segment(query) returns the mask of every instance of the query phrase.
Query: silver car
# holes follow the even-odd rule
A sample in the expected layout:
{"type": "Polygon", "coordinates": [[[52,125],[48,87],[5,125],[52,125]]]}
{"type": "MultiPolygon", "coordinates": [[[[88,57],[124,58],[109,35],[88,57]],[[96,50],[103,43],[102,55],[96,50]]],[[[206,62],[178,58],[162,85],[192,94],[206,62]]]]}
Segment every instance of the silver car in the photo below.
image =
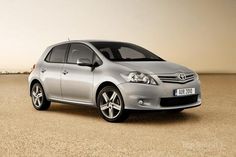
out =
{"type": "Polygon", "coordinates": [[[48,110],[51,101],[66,103],[81,104],[97,107],[102,117],[109,122],[118,122],[126,119],[128,114],[128,110],[168,110],[174,112],[179,112],[187,108],[197,107],[201,105],[201,99],[200,82],[197,73],[185,67],[166,61],[149,51],[139,46],[130,43],[106,41],[68,41],[53,45],[48,47],[42,55],[28,78],[31,98],[34,108],[38,110],[48,110]]]}

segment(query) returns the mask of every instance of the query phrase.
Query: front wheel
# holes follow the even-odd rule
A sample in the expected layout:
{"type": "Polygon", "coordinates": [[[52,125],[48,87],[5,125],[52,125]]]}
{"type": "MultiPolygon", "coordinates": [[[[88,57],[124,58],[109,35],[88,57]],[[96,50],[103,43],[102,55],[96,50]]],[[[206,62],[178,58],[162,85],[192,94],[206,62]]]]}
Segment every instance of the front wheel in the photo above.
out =
{"type": "Polygon", "coordinates": [[[31,91],[31,93],[32,103],[35,109],[40,110],[47,110],[50,106],[50,101],[47,100],[42,86],[40,85],[42,84],[36,83],[35,83],[32,88],[31,91]]]}
{"type": "Polygon", "coordinates": [[[115,87],[111,86],[106,86],[108,87],[104,87],[99,93],[97,99],[98,109],[103,118],[107,121],[112,122],[118,122],[123,121],[128,118],[128,114],[126,110],[124,108],[124,102],[121,94],[119,90],[115,87]]]}

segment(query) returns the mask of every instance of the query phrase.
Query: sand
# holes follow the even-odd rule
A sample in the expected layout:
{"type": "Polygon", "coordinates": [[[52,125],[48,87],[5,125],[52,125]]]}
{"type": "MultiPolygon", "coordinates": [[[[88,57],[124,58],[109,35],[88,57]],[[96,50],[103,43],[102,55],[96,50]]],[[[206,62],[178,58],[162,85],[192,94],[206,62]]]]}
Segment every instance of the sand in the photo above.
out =
{"type": "Polygon", "coordinates": [[[103,120],[98,114],[96,109],[94,108],[53,103],[51,107],[48,111],[37,111],[33,108],[28,92],[27,75],[10,75],[6,76],[0,75],[0,156],[85,156],[177,156],[181,157],[186,156],[194,156],[198,157],[205,156],[217,156],[221,157],[226,156],[236,157],[236,75],[201,75],[200,77],[202,84],[203,102],[201,107],[185,110],[179,114],[170,114],[163,112],[138,112],[132,113],[128,120],[123,123],[109,123],[103,120]]]}

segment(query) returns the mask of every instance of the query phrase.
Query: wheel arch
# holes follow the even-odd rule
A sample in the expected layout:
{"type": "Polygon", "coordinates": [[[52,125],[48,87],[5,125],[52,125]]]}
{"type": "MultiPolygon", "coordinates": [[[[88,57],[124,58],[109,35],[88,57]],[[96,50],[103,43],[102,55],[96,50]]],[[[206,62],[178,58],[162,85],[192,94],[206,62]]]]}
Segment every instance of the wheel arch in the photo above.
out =
{"type": "Polygon", "coordinates": [[[109,81],[104,81],[106,82],[101,83],[96,90],[95,99],[96,107],[97,105],[97,98],[99,93],[104,87],[108,86],[112,86],[118,89],[122,96],[122,92],[121,94],[120,90],[117,85],[109,81]]]}
{"type": "MultiPolygon", "coordinates": [[[[33,79],[30,84],[30,90],[31,91],[34,84],[37,83],[38,83],[43,87],[41,82],[37,79],[33,79]]],[[[30,96],[32,96],[31,93],[32,92],[30,92],[30,96]]]]}

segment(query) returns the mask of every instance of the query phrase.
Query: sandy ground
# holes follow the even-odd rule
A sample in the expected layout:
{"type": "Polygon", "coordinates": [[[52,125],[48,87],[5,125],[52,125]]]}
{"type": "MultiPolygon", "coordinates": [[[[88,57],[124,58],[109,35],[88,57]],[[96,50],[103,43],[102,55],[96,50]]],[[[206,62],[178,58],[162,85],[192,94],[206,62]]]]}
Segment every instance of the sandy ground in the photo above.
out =
{"type": "Polygon", "coordinates": [[[0,156],[181,156],[195,156],[199,157],[204,156],[229,156],[236,157],[236,75],[204,75],[200,76],[202,83],[203,102],[201,107],[187,110],[182,113],[176,115],[160,112],[140,112],[132,113],[130,117],[126,122],[116,124],[105,122],[98,114],[95,108],[59,104],[53,103],[49,111],[37,111],[32,107],[30,98],[28,94],[27,75],[0,76],[0,156]]]}

